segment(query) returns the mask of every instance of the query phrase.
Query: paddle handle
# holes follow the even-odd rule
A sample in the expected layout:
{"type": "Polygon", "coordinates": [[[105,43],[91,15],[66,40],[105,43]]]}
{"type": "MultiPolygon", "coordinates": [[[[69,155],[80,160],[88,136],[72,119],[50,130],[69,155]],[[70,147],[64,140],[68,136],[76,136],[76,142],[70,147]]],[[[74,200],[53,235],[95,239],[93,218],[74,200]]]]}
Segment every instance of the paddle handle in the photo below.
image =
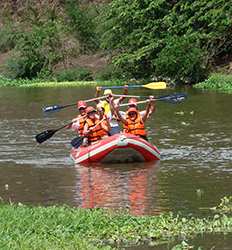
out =
{"type": "MultiPolygon", "coordinates": [[[[73,104],[61,105],[55,105],[49,106],[42,108],[43,112],[47,113],[50,112],[58,111],[67,107],[76,106],[76,103],[71,103],[73,104]]],[[[83,100],[87,103],[93,101],[104,99],[107,97],[105,96],[100,96],[102,97],[92,98],[87,100],[83,100]]]]}
{"type": "MultiPolygon", "coordinates": [[[[141,104],[149,102],[149,100],[146,100],[142,101],[136,102],[136,104],[141,104]]],[[[126,103],[122,104],[119,105],[120,107],[127,106],[131,103],[126,103]]],[[[153,99],[151,100],[155,100],[157,99],[153,99]]]]}
{"type": "MultiPolygon", "coordinates": [[[[102,90],[109,89],[121,89],[126,87],[121,85],[117,85],[115,86],[102,86],[101,88],[102,90]]],[[[127,88],[138,88],[143,87],[143,85],[127,85],[127,88]]]]}
{"type": "MultiPolygon", "coordinates": [[[[151,100],[156,101],[164,101],[171,102],[169,103],[175,104],[179,103],[183,101],[187,98],[187,95],[183,93],[184,94],[176,94],[161,96],[160,97],[151,99],[151,100]]],[[[145,100],[141,101],[135,103],[139,104],[146,103],[150,101],[149,98],[148,100],[145,100]]],[[[121,107],[124,106],[127,106],[131,103],[124,103],[126,104],[122,104],[118,105],[121,107]]]]}
{"type": "Polygon", "coordinates": [[[117,94],[112,94],[113,97],[123,97],[127,98],[125,97],[129,98],[133,98],[131,97],[138,98],[148,98],[151,96],[145,96],[131,95],[125,95],[121,94],[123,95],[117,94]]]}

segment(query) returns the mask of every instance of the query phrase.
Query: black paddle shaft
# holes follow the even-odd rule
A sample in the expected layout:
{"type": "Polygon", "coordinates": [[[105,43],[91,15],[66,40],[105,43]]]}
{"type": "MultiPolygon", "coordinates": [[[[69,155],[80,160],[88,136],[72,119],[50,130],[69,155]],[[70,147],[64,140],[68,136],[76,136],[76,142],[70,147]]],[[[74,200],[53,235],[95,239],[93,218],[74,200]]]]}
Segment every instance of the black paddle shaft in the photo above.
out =
{"type": "Polygon", "coordinates": [[[73,139],[72,139],[71,143],[72,147],[77,148],[81,146],[83,142],[83,139],[86,137],[82,136],[81,137],[77,137],[73,139]]]}
{"type": "Polygon", "coordinates": [[[72,124],[74,122],[69,122],[71,123],[66,124],[61,127],[57,129],[49,130],[44,131],[39,134],[36,135],[35,138],[37,142],[41,144],[42,143],[50,138],[58,131],[72,124]]]}

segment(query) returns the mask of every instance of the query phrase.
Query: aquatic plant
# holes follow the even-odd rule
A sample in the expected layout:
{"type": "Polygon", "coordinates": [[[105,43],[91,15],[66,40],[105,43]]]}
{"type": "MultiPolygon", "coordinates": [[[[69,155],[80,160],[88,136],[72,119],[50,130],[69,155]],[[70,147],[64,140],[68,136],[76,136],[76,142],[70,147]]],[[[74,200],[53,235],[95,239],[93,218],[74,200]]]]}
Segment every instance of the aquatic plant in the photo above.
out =
{"type": "Polygon", "coordinates": [[[196,88],[211,90],[216,90],[224,92],[232,92],[232,75],[220,74],[212,74],[209,78],[209,79],[203,82],[199,83],[193,86],[196,88]]]}
{"type": "Polygon", "coordinates": [[[211,210],[212,210],[218,213],[232,213],[232,196],[228,196],[230,197],[224,197],[221,199],[221,203],[217,206],[211,208],[211,210]]]}
{"type": "Polygon", "coordinates": [[[15,249],[54,249],[112,249],[108,246],[123,246],[133,244],[148,244],[172,241],[177,237],[184,239],[189,238],[198,234],[209,233],[232,233],[232,217],[224,214],[206,218],[184,217],[170,213],[157,216],[143,216],[137,217],[121,212],[117,212],[101,209],[89,209],[73,208],[65,206],[58,207],[54,206],[48,207],[32,207],[21,205],[2,205],[0,207],[1,224],[0,229],[0,248],[15,249]]]}
{"type": "Polygon", "coordinates": [[[21,87],[77,87],[81,86],[82,87],[87,86],[85,87],[94,86],[102,86],[120,85],[124,84],[120,81],[65,81],[61,82],[53,81],[42,81],[39,79],[30,80],[26,79],[10,79],[0,75],[0,87],[14,87],[12,86],[21,87]]]}

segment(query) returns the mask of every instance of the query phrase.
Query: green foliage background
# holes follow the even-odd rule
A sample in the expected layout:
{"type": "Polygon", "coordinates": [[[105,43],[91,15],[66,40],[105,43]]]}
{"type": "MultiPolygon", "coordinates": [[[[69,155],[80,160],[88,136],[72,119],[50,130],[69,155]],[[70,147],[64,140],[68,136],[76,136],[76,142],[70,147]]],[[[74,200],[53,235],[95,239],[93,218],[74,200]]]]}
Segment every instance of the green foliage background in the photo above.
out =
{"type": "Polygon", "coordinates": [[[193,83],[205,78],[216,59],[232,52],[232,6],[227,0],[188,0],[172,1],[160,0],[154,1],[150,0],[142,1],[136,0],[131,2],[120,0],[113,0],[110,4],[108,10],[104,12],[104,20],[102,27],[103,34],[101,38],[102,47],[108,49],[115,50],[116,54],[113,58],[114,63],[122,68],[130,75],[135,77],[154,76],[169,77],[174,80],[189,83],[193,83]]]}
{"type": "Polygon", "coordinates": [[[60,74],[56,72],[56,65],[70,60],[83,54],[102,52],[110,59],[109,64],[106,68],[94,75],[89,73],[88,78],[101,79],[162,79],[186,84],[199,82],[206,79],[216,64],[232,54],[232,4],[227,0],[135,0],[131,1],[113,0],[108,3],[85,3],[73,0],[58,1],[56,5],[49,5],[49,1],[40,9],[33,0],[24,5],[16,23],[13,16],[2,13],[3,25],[0,30],[0,52],[14,51],[8,63],[7,75],[12,78],[23,78],[32,79],[36,78],[49,79],[62,75],[62,78],[81,80],[79,76],[84,77],[78,72],[88,69],[67,69],[67,73],[64,72],[60,74]],[[4,16],[8,17],[5,21],[4,16]]]}

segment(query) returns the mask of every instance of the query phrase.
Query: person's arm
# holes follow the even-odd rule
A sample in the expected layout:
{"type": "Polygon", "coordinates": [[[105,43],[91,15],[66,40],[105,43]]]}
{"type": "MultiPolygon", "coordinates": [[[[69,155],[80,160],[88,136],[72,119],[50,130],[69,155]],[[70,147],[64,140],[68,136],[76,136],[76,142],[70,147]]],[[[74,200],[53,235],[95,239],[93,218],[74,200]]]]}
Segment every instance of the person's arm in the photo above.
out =
{"type": "MultiPolygon", "coordinates": [[[[123,95],[128,95],[128,85],[124,85],[124,88],[123,95]]],[[[118,102],[119,104],[123,102],[123,100],[127,97],[121,96],[123,97],[118,98],[118,102]]]]}
{"type": "Polygon", "coordinates": [[[79,131],[78,130],[80,126],[79,118],[78,120],[73,119],[72,122],[73,122],[71,126],[71,129],[75,131],[79,131]]]}
{"type": "Polygon", "coordinates": [[[89,124],[85,123],[83,131],[84,136],[88,136],[89,132],[90,132],[89,129],[88,125],[89,124]]]}
{"type": "Polygon", "coordinates": [[[72,119],[72,123],[71,123],[65,127],[67,128],[65,129],[69,129],[78,130],[79,126],[79,117],[75,117],[77,118],[72,119]]]}
{"type": "MultiPolygon", "coordinates": [[[[98,98],[100,95],[101,87],[99,86],[96,87],[95,97],[98,98]]],[[[99,100],[94,101],[97,103],[99,103],[99,100]]]]}
{"type": "Polygon", "coordinates": [[[101,122],[101,125],[102,129],[108,133],[109,132],[111,128],[108,118],[107,119],[106,115],[104,115],[105,120],[101,122]]]}
{"type": "Polygon", "coordinates": [[[101,103],[98,103],[96,107],[99,115],[99,118],[100,120],[103,119],[104,113],[102,108],[101,103]]]}
{"type": "Polygon", "coordinates": [[[143,117],[142,116],[143,122],[145,122],[150,114],[150,110],[151,111],[153,112],[154,108],[154,101],[152,95],[149,99],[149,103],[147,105],[145,113],[143,117]]]}
{"type": "Polygon", "coordinates": [[[156,102],[154,99],[153,101],[149,111],[147,119],[148,118],[149,118],[153,112],[154,113],[156,110],[156,102]]]}
{"type": "Polygon", "coordinates": [[[124,117],[123,118],[119,111],[119,106],[116,107],[115,103],[114,102],[113,98],[110,98],[110,103],[112,110],[117,116],[119,120],[125,124],[127,124],[126,118],[125,120],[124,117]]]}

